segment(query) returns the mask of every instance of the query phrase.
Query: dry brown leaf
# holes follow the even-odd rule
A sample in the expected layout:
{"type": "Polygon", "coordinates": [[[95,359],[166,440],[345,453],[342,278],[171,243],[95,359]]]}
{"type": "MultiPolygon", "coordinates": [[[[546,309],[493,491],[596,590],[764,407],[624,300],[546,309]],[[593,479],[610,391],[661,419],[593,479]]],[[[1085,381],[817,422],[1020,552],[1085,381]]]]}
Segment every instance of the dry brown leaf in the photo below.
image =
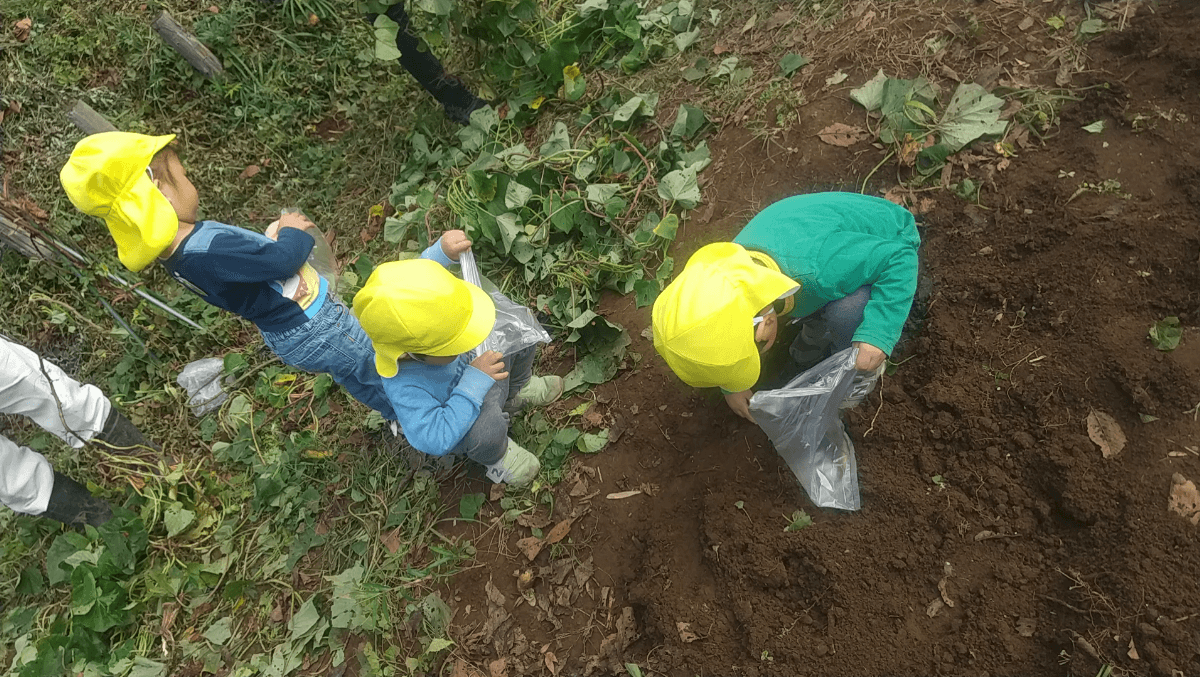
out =
{"type": "Polygon", "coordinates": [[[584,414],[583,419],[588,429],[595,429],[603,426],[603,414],[595,409],[592,408],[584,414]]]}
{"type": "Polygon", "coordinates": [[[1018,24],[1018,29],[1022,31],[1027,31],[1034,25],[1035,21],[1032,16],[1028,16],[1018,24]]]}
{"type": "Polygon", "coordinates": [[[212,5],[207,8],[207,9],[210,13],[214,14],[218,14],[220,11],[219,7],[216,5],[212,5]]]}
{"type": "Polygon", "coordinates": [[[1101,450],[1104,458],[1111,458],[1117,456],[1122,450],[1126,444],[1126,438],[1118,423],[1108,414],[1093,410],[1087,417],[1087,428],[1089,437],[1101,450]]]}
{"type": "Polygon", "coordinates": [[[847,147],[867,139],[871,135],[867,131],[860,127],[847,125],[843,123],[834,123],[818,132],[818,136],[823,143],[840,147],[847,147]]]}
{"type": "Polygon", "coordinates": [[[544,662],[551,675],[557,675],[561,668],[558,664],[558,660],[554,652],[546,651],[544,655],[544,662]]]}
{"type": "Polygon", "coordinates": [[[485,677],[482,672],[475,668],[465,661],[461,659],[457,659],[454,664],[451,677],[485,677]]]}
{"type": "Polygon", "coordinates": [[[1136,649],[1133,638],[1131,638],[1129,642],[1127,655],[1130,659],[1135,660],[1139,660],[1139,655],[1136,649]]]}
{"type": "Polygon", "coordinates": [[[714,45],[713,52],[716,55],[720,55],[729,51],[729,47],[725,43],[719,42],[714,45]]]}
{"type": "Polygon", "coordinates": [[[1029,618],[1019,618],[1016,623],[1016,628],[1020,636],[1025,637],[1033,637],[1036,627],[1036,620],[1029,618]]]}
{"type": "Polygon", "coordinates": [[[29,39],[32,27],[32,19],[27,17],[17,21],[14,26],[14,36],[17,42],[25,42],[29,39]]]}
{"type": "Polygon", "coordinates": [[[586,479],[580,478],[575,484],[569,492],[569,496],[576,498],[584,496],[588,493],[588,484],[586,479]]]}
{"type": "Polygon", "coordinates": [[[397,553],[401,546],[399,535],[400,531],[399,526],[397,528],[384,534],[380,538],[382,543],[391,555],[397,553]]]}
{"type": "Polygon", "coordinates": [[[492,484],[489,493],[489,501],[498,501],[504,497],[507,485],[503,483],[492,484]]]}
{"type": "Polygon", "coordinates": [[[574,520],[572,519],[566,519],[555,525],[547,534],[544,541],[548,544],[557,543],[567,536],[574,520]]]}
{"type": "Polygon", "coordinates": [[[531,563],[543,549],[543,540],[533,536],[519,539],[516,545],[531,563]]]}
{"type": "Polygon", "coordinates": [[[517,517],[516,523],[521,526],[533,529],[542,529],[549,525],[551,519],[546,515],[522,514],[517,517]]]}
{"type": "Polygon", "coordinates": [[[876,12],[872,10],[867,12],[859,21],[855,28],[855,32],[861,32],[866,29],[871,22],[876,17],[876,12]]]}
{"type": "Polygon", "coordinates": [[[281,605],[277,605],[271,610],[270,618],[273,623],[281,623],[284,619],[284,615],[283,610],[281,605]]]}
{"type": "Polygon", "coordinates": [[[492,661],[489,664],[489,671],[490,677],[507,677],[508,673],[506,656],[492,661]]]}
{"type": "Polygon", "coordinates": [[[945,606],[944,602],[939,598],[938,598],[931,601],[927,606],[925,611],[927,616],[930,618],[936,617],[945,606]]]}
{"type": "Polygon", "coordinates": [[[261,170],[260,166],[251,164],[247,166],[239,175],[238,179],[243,180],[251,178],[257,175],[261,170]]]}
{"type": "Polygon", "coordinates": [[[685,643],[690,643],[699,639],[698,635],[690,629],[690,623],[680,622],[676,623],[678,633],[681,641],[685,643]]]}
{"type": "Polygon", "coordinates": [[[1193,481],[1187,480],[1182,474],[1176,473],[1173,476],[1173,483],[1168,504],[1168,509],[1191,521],[1194,525],[1200,523],[1200,492],[1193,481]]]}
{"type": "Polygon", "coordinates": [[[641,490],[630,490],[632,491],[627,491],[611,493],[607,495],[606,499],[616,500],[623,499],[639,495],[643,493],[641,490]]]}

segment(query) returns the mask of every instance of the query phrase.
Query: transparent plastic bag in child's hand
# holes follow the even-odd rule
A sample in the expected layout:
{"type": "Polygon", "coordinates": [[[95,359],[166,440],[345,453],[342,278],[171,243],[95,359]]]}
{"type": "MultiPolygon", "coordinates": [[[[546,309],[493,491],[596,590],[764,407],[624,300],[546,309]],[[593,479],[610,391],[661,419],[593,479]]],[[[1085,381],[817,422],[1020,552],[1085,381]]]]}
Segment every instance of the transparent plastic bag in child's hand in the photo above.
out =
{"type": "Polygon", "coordinates": [[[227,398],[227,394],[223,391],[221,381],[224,365],[223,358],[213,357],[190,362],[178,375],[176,383],[188,393],[188,403],[192,408],[193,414],[198,417],[221,406],[227,398]]]}
{"type": "Polygon", "coordinates": [[[876,369],[868,372],[856,371],[853,377],[850,392],[840,405],[843,410],[854,408],[863,402],[866,398],[876,387],[886,366],[886,361],[876,369]]]}
{"type": "MultiPolygon", "coordinates": [[[[319,275],[326,280],[329,295],[336,298],[337,291],[340,275],[335,255],[327,239],[319,228],[314,225],[306,230],[314,238],[314,246],[309,255],[307,262],[315,271],[319,275]]],[[[281,210],[281,216],[294,213],[304,215],[299,208],[286,208],[281,210]]],[[[272,223],[271,227],[277,226],[278,221],[272,223]]]]}
{"type": "Polygon", "coordinates": [[[857,371],[855,365],[858,349],[852,347],[837,353],[798,376],[781,389],[756,392],[750,400],[750,411],[815,504],[821,507],[857,510],[861,507],[854,447],[839,416],[839,407],[851,392],[857,371]]]}
{"type": "Polygon", "coordinates": [[[488,290],[488,286],[483,283],[472,253],[469,249],[460,255],[459,262],[464,280],[487,291],[492,298],[496,309],[496,320],[492,331],[482,344],[472,354],[479,354],[492,349],[503,355],[511,355],[538,343],[550,343],[550,337],[529,308],[516,303],[498,290],[488,290]]]}

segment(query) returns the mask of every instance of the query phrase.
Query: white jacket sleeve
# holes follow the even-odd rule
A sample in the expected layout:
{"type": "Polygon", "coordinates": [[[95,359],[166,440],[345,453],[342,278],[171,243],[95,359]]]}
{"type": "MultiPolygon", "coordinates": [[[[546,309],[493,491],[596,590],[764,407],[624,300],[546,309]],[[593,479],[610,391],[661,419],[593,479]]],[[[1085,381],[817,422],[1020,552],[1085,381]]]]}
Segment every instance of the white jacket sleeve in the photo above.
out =
{"type": "Polygon", "coordinates": [[[101,432],[111,409],[110,400],[95,386],[82,384],[68,376],[58,367],[25,347],[0,338],[0,412],[27,416],[38,425],[75,448],[80,448],[87,441],[101,432]]]}

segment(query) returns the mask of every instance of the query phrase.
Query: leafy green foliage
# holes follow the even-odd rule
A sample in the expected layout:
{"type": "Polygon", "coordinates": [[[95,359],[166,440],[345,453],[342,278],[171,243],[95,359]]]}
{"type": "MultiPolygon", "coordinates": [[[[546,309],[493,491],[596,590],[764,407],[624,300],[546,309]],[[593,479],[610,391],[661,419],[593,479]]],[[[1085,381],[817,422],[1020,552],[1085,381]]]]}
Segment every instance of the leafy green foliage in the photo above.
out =
{"type": "Polygon", "coordinates": [[[789,519],[788,525],[784,529],[785,532],[795,532],[811,525],[813,522],[812,518],[803,510],[795,510],[790,518],[785,515],[785,519],[789,519]]]}
{"type": "Polygon", "coordinates": [[[1149,329],[1149,337],[1153,345],[1157,350],[1166,352],[1176,349],[1181,342],[1183,330],[1179,318],[1175,316],[1171,316],[1157,322],[1149,329]]]}

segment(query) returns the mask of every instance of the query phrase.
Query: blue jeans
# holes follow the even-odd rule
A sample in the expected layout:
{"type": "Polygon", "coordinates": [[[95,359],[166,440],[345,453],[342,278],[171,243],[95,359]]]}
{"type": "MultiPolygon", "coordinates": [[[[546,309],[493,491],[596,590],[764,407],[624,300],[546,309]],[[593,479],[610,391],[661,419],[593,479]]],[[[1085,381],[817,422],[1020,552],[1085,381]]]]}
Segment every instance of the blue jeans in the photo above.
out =
{"type": "Polygon", "coordinates": [[[812,365],[835,353],[850,347],[855,333],[862,322],[865,306],[870,299],[871,285],[864,285],[845,297],[830,302],[811,315],[792,321],[802,323],[803,327],[790,348],[791,356],[802,365],[812,365]]]}
{"type": "Polygon", "coordinates": [[[468,432],[451,453],[457,455],[464,455],[474,461],[486,466],[500,462],[507,450],[510,412],[513,408],[509,398],[515,398],[532,376],[532,368],[537,346],[531,346],[503,359],[510,375],[507,379],[495,382],[485,396],[478,417],[468,432]]]}
{"type": "Polygon", "coordinates": [[[327,373],[356,399],[371,408],[380,412],[386,420],[396,420],[396,415],[382,387],[381,379],[375,367],[373,346],[354,315],[338,299],[326,298],[321,309],[304,324],[289,330],[278,332],[262,332],[264,341],[287,365],[313,373],[327,373]]]}

